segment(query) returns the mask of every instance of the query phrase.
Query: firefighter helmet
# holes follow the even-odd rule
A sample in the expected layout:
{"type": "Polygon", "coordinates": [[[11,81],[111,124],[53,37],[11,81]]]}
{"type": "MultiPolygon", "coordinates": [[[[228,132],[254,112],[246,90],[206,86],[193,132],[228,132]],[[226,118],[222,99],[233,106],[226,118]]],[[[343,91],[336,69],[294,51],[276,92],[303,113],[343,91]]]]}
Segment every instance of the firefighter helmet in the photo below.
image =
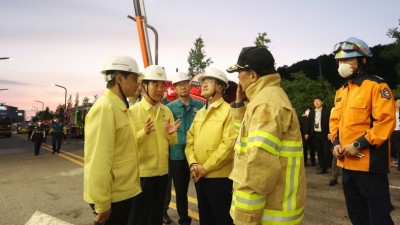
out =
{"type": "Polygon", "coordinates": [[[150,65],[144,69],[142,73],[144,76],[143,80],[164,81],[167,81],[167,79],[165,71],[161,66],[155,65],[150,65]]]}
{"type": "Polygon", "coordinates": [[[351,58],[356,57],[372,57],[372,53],[370,49],[367,44],[363,41],[357,38],[353,37],[352,37],[350,38],[349,38],[345,41],[337,43],[334,47],[333,53],[335,54],[335,59],[351,58]]]}
{"type": "Polygon", "coordinates": [[[204,79],[209,77],[214,78],[220,80],[224,83],[226,84],[225,89],[228,88],[229,84],[228,79],[224,72],[218,69],[214,68],[206,68],[205,71],[198,76],[198,80],[201,84],[202,83],[204,79]]]}
{"type": "Polygon", "coordinates": [[[178,72],[174,74],[172,78],[172,83],[173,85],[182,81],[190,81],[190,79],[188,75],[186,73],[182,72],[178,72]]]}

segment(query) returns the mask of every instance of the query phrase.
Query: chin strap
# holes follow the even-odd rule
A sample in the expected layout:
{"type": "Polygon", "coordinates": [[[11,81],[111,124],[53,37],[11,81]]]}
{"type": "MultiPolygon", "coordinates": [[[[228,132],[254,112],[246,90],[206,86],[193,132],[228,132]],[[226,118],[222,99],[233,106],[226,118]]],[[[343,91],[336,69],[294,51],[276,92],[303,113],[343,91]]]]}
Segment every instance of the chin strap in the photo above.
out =
{"type": "Polygon", "coordinates": [[[123,92],[121,87],[119,83],[118,84],[119,90],[121,94],[123,99],[122,99],[124,102],[128,110],[129,107],[129,104],[127,100],[127,98],[123,92]]]}

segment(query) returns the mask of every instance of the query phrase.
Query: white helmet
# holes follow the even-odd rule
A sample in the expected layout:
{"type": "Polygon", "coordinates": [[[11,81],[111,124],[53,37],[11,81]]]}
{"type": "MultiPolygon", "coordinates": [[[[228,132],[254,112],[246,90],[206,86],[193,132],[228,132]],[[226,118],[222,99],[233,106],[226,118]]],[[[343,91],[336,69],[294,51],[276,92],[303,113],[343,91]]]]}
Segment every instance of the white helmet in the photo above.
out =
{"type": "Polygon", "coordinates": [[[116,55],[111,57],[107,60],[103,69],[101,72],[102,74],[106,75],[107,73],[107,71],[123,71],[128,72],[139,73],[138,65],[136,61],[132,58],[128,56],[120,56],[116,55]]]}
{"type": "Polygon", "coordinates": [[[207,68],[203,73],[199,75],[198,80],[201,84],[205,78],[209,77],[221,80],[222,81],[226,84],[226,87],[224,88],[228,88],[229,85],[227,76],[226,76],[224,72],[218,69],[214,68],[207,68]]]}
{"type": "Polygon", "coordinates": [[[161,66],[155,65],[150,65],[144,69],[142,73],[144,76],[143,80],[164,81],[167,81],[167,79],[165,71],[161,66]]]}
{"type": "Polygon", "coordinates": [[[190,79],[188,75],[189,74],[187,74],[183,72],[178,72],[174,74],[172,79],[172,83],[173,85],[179,82],[184,81],[189,81],[190,79]]]}

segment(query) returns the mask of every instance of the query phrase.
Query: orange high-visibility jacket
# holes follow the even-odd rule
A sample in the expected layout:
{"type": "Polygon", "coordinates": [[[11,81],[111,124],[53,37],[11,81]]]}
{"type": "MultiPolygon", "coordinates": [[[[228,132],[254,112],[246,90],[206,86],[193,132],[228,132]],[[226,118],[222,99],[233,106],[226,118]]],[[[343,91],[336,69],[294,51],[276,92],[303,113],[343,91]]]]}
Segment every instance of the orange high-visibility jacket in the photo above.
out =
{"type": "Polygon", "coordinates": [[[338,160],[337,166],[350,170],[381,173],[385,173],[389,172],[390,164],[389,138],[395,126],[395,106],[391,90],[381,77],[375,76],[371,76],[362,74],[347,83],[337,91],[335,98],[335,106],[330,119],[331,142],[335,145],[339,144],[343,147],[358,141],[360,144],[361,153],[365,155],[362,158],[345,156],[343,160],[338,160]]]}

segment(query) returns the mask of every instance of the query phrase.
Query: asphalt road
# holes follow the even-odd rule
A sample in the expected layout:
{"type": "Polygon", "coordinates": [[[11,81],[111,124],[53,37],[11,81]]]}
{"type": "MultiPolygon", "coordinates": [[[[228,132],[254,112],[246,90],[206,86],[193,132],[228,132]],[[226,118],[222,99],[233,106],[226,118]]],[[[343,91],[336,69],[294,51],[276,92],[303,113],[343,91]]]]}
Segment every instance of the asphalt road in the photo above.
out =
{"type": "MultiPolygon", "coordinates": [[[[33,156],[33,142],[28,142],[26,134],[15,134],[10,138],[0,138],[0,225],[51,224],[63,224],[61,221],[76,225],[92,225],[93,215],[88,205],[82,200],[83,186],[83,141],[66,139],[62,146],[62,152],[58,155],[51,155],[51,137],[43,144],[40,156],[33,156]],[[27,223],[37,216],[37,211],[58,219],[57,222],[47,222],[41,218],[32,223],[27,223]]],[[[342,188],[339,180],[339,185],[332,187],[327,185],[330,179],[330,174],[316,175],[314,167],[307,167],[307,202],[305,212],[305,225],[319,225],[323,224],[336,225],[351,225],[347,217],[342,188]]],[[[395,224],[400,224],[400,175],[398,171],[394,170],[389,176],[390,181],[392,202],[396,209],[392,214],[395,224]]],[[[194,218],[198,218],[196,196],[193,184],[191,182],[189,191],[190,215],[194,218]]],[[[176,225],[178,218],[173,194],[169,212],[176,225]]],[[[192,225],[199,225],[198,220],[194,219],[192,225]]]]}

